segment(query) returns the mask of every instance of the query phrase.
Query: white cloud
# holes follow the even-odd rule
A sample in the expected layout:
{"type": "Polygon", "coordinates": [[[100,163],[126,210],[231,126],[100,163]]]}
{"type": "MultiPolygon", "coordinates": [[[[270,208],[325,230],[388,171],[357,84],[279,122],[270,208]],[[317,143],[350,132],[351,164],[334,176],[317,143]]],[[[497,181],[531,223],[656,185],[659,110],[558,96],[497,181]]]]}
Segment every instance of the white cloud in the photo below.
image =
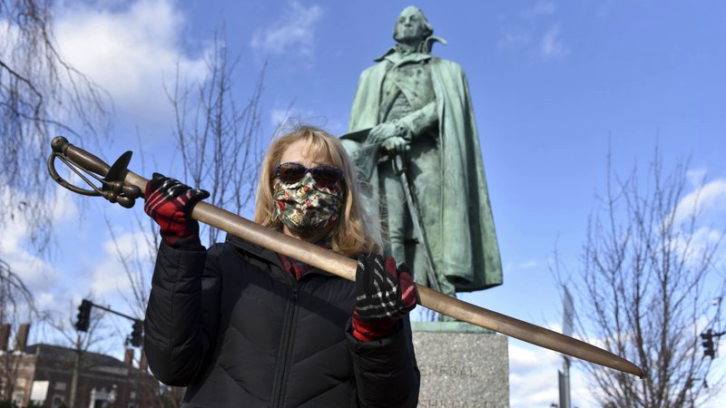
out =
{"type": "Polygon", "coordinates": [[[518,341],[512,340],[509,345],[509,353],[510,370],[518,375],[522,375],[522,372],[537,369],[542,365],[561,361],[559,353],[543,348],[535,348],[525,347],[518,341]]]}
{"type": "Polygon", "coordinates": [[[677,236],[673,243],[677,251],[688,260],[696,264],[702,260],[704,255],[717,248],[718,252],[714,254],[714,264],[716,268],[721,268],[726,262],[726,248],[721,244],[726,228],[724,221],[726,214],[726,178],[717,179],[704,184],[705,170],[699,170],[688,171],[687,177],[694,189],[683,197],[675,208],[674,227],[680,229],[682,233],[677,236]],[[692,216],[696,217],[695,229],[689,235],[690,221],[692,216]]]}
{"type": "MultiPolygon", "coordinates": [[[[62,274],[54,265],[38,256],[35,252],[30,250],[31,228],[27,221],[23,216],[4,221],[4,227],[0,239],[0,258],[7,263],[13,273],[19,276],[27,287],[33,292],[49,290],[61,280],[62,274]]],[[[67,220],[72,219],[77,216],[78,210],[68,190],[64,189],[59,189],[57,194],[53,197],[53,201],[50,205],[51,211],[51,222],[55,227],[67,220]]],[[[19,194],[8,189],[3,194],[19,194]]],[[[30,196],[27,200],[34,200],[30,196]]],[[[5,198],[2,202],[9,202],[5,198]]]]}
{"type": "Polygon", "coordinates": [[[271,110],[270,115],[271,125],[275,127],[294,125],[300,123],[311,123],[319,120],[324,117],[310,110],[304,110],[292,107],[289,107],[285,109],[279,109],[275,108],[271,110]]]}
{"type": "Polygon", "coordinates": [[[505,273],[508,274],[520,271],[531,269],[540,265],[536,260],[530,260],[517,263],[507,263],[504,268],[505,273]]]}
{"type": "MultiPolygon", "coordinates": [[[[125,295],[130,295],[131,285],[127,273],[119,257],[125,258],[127,262],[132,263],[143,259],[145,253],[142,249],[151,238],[148,232],[141,232],[140,231],[117,234],[115,243],[111,237],[103,244],[105,255],[102,262],[94,267],[91,273],[91,281],[90,288],[95,297],[102,297],[105,295],[114,295],[118,294],[125,295]]],[[[151,266],[148,272],[151,273],[151,266]]]]}
{"type": "Polygon", "coordinates": [[[691,215],[695,214],[705,222],[721,219],[726,211],[726,179],[723,178],[714,180],[705,184],[701,185],[704,172],[700,171],[688,172],[688,177],[691,182],[698,187],[693,191],[684,196],[677,205],[675,218],[677,223],[687,220],[691,215]]]}
{"type": "Polygon", "coordinates": [[[54,310],[59,311],[59,301],[56,296],[52,293],[46,292],[41,292],[43,293],[36,294],[35,297],[36,304],[39,310],[54,310]]]}
{"type": "Polygon", "coordinates": [[[544,35],[540,43],[540,54],[546,59],[562,58],[567,55],[569,51],[560,38],[560,31],[559,24],[555,24],[544,35]]]}
{"type": "Polygon", "coordinates": [[[703,262],[708,261],[712,262],[712,266],[717,269],[721,269],[726,263],[726,251],[723,245],[718,245],[723,241],[724,231],[705,226],[699,226],[690,235],[684,231],[675,236],[671,242],[673,251],[681,258],[686,261],[686,266],[695,270],[699,269],[703,266],[703,262]]]}
{"type": "Polygon", "coordinates": [[[286,5],[280,18],[268,28],[258,30],[253,37],[249,45],[256,51],[264,55],[278,56],[283,54],[297,56],[311,68],[313,64],[315,44],[315,37],[317,26],[323,15],[323,10],[319,5],[314,5],[307,8],[295,0],[294,0],[286,5]]]}
{"type": "Polygon", "coordinates": [[[277,132],[283,132],[293,126],[299,124],[308,124],[314,126],[318,126],[324,129],[334,135],[341,135],[347,132],[347,118],[334,117],[310,110],[304,110],[290,107],[286,109],[279,109],[275,108],[270,111],[270,122],[277,132]]]}
{"type": "MultiPolygon", "coordinates": [[[[510,406],[514,408],[549,407],[551,403],[559,404],[559,394],[558,371],[563,370],[563,359],[562,354],[547,349],[534,346],[510,338],[509,345],[510,381],[510,406]]],[[[572,406],[594,406],[593,391],[588,387],[587,380],[579,366],[576,358],[572,358],[570,372],[570,393],[572,406]]],[[[549,329],[557,331],[556,326],[549,329]]]]}
{"type": "Polygon", "coordinates": [[[525,9],[521,13],[522,17],[531,19],[536,18],[542,16],[552,15],[556,10],[556,6],[553,2],[544,0],[537,1],[537,3],[530,7],[525,9]]]}
{"type": "MultiPolygon", "coordinates": [[[[563,370],[563,354],[511,338],[509,340],[510,404],[512,408],[548,407],[553,403],[557,404],[559,400],[558,370],[563,370]]],[[[571,356],[570,381],[570,390],[572,406],[593,406],[592,391],[588,387],[583,374],[576,363],[580,360],[571,356]]],[[[560,333],[563,327],[558,323],[548,323],[545,327],[550,330],[560,333]]],[[[596,340],[590,340],[590,344],[601,348],[603,343],[596,340]]],[[[583,340],[576,336],[577,340],[583,340]]]]}
{"type": "Polygon", "coordinates": [[[608,18],[611,12],[614,1],[612,0],[601,0],[601,1],[597,3],[598,8],[597,9],[597,14],[598,18],[604,19],[608,18]]]}
{"type": "Polygon", "coordinates": [[[513,28],[503,34],[497,44],[497,48],[500,50],[505,50],[516,49],[524,47],[528,45],[531,40],[530,35],[528,32],[513,28]]]}
{"type": "MultiPolygon", "coordinates": [[[[16,274],[31,291],[48,288],[56,284],[61,278],[61,273],[48,262],[19,247],[6,246],[4,241],[1,249],[4,262],[7,262],[12,272],[16,274]]],[[[24,238],[23,233],[16,228],[18,222],[11,222],[12,225],[6,227],[4,232],[10,234],[10,240],[18,240],[18,238],[24,238]]]]}
{"type": "Polygon", "coordinates": [[[534,348],[527,346],[516,340],[510,339],[509,346],[509,355],[510,373],[509,377],[510,395],[510,403],[513,408],[519,407],[548,406],[552,403],[558,401],[558,394],[557,371],[563,361],[561,355],[553,351],[543,348],[534,348]]]}
{"type": "Polygon", "coordinates": [[[707,175],[707,168],[699,168],[697,169],[689,169],[687,172],[686,177],[692,187],[696,188],[700,187],[703,183],[707,175]]]}
{"type": "Polygon", "coordinates": [[[520,11],[515,23],[503,28],[503,33],[497,44],[497,48],[501,51],[511,51],[515,52],[522,51],[531,56],[537,56],[545,60],[551,60],[565,57],[570,51],[561,38],[560,23],[551,23],[556,15],[557,7],[554,2],[547,0],[541,0],[533,5],[520,11]],[[550,28],[544,30],[545,26],[550,28]]]}
{"type": "Polygon", "coordinates": [[[114,259],[108,259],[94,267],[90,289],[94,296],[101,298],[108,294],[125,293],[130,290],[130,284],[125,271],[122,265],[114,259]]]}
{"type": "Polygon", "coordinates": [[[171,116],[171,110],[163,87],[165,78],[168,84],[173,80],[178,62],[181,80],[201,81],[206,75],[204,56],[194,57],[187,55],[179,39],[185,23],[184,15],[177,9],[173,0],[138,0],[129,4],[111,9],[107,1],[91,5],[73,2],[68,6],[59,10],[56,22],[57,37],[61,54],[71,64],[109,92],[120,112],[134,115],[138,121],[155,121],[161,116],[171,116]]]}
{"type": "Polygon", "coordinates": [[[290,119],[291,119],[292,113],[290,109],[272,109],[270,115],[271,122],[272,126],[276,128],[276,129],[285,127],[290,119]]]}

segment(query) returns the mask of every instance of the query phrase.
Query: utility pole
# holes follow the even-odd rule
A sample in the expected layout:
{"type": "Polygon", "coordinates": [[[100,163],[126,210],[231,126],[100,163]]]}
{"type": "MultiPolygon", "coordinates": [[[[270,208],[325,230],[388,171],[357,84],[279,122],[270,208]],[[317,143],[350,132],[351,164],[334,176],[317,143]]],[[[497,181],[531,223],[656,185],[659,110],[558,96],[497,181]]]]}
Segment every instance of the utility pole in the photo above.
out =
{"type": "MultiPolygon", "coordinates": [[[[129,338],[132,345],[136,347],[141,347],[143,342],[143,320],[138,319],[103,306],[96,304],[89,300],[83,299],[81,304],[78,309],[77,321],[75,325],[77,331],[89,331],[91,309],[94,307],[117,315],[133,321],[132,332],[129,338]]],[[[71,407],[76,407],[77,390],[82,352],[82,344],[80,332],[76,341],[75,356],[73,365],[71,391],[69,401],[71,407]]],[[[138,375],[137,377],[137,399],[138,397],[138,375]]]]}
{"type": "MultiPolygon", "coordinates": [[[[569,356],[563,354],[563,367],[561,371],[558,370],[559,398],[559,408],[571,408],[570,389],[570,368],[571,364],[569,356]]],[[[563,333],[567,336],[572,336],[573,332],[574,310],[574,304],[573,299],[566,286],[563,285],[563,333]]]]}
{"type": "Polygon", "coordinates": [[[570,393],[570,358],[567,356],[563,356],[563,366],[562,371],[558,371],[559,389],[559,407],[564,408],[571,408],[570,393]]]}
{"type": "Polygon", "coordinates": [[[76,400],[77,390],[79,371],[81,356],[81,338],[78,334],[76,341],[75,353],[73,365],[72,376],[71,388],[70,393],[69,403],[71,407],[76,407],[76,400]]]}
{"type": "Polygon", "coordinates": [[[141,365],[141,360],[143,353],[143,348],[142,346],[141,351],[139,358],[139,366],[136,373],[135,392],[136,401],[136,405],[137,407],[141,407],[141,403],[142,399],[141,398],[140,387],[141,365]]]}

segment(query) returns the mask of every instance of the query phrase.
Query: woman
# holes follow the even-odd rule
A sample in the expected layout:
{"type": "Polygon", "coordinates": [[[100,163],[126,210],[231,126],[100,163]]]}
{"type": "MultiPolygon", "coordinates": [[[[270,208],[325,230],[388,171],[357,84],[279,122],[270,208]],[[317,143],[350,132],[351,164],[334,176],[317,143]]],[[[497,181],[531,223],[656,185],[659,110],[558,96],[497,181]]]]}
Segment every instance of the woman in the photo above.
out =
{"type": "Polygon", "coordinates": [[[416,305],[416,294],[410,272],[403,266],[397,271],[394,260],[377,255],[378,245],[369,238],[357,194],[352,165],[338,139],[317,128],[302,127],[274,141],[264,159],[256,201],[255,221],[286,234],[359,259],[355,282],[351,282],[231,236],[206,250],[200,243],[197,222],[189,217],[193,206],[209,194],[157,174],[147,186],[145,210],[160,226],[162,239],[155,268],[145,322],[145,349],[152,372],[165,384],[188,387],[182,407],[416,407],[418,398],[419,382],[407,313],[416,305]]]}

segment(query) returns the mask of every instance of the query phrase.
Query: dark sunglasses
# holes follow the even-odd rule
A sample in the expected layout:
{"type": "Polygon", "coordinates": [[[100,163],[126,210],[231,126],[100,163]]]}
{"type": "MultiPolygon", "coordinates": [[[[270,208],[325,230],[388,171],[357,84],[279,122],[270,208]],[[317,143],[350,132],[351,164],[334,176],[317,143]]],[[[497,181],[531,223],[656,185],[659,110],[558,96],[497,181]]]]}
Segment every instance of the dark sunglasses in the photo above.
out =
{"type": "Polygon", "coordinates": [[[337,167],[330,165],[319,165],[312,168],[308,168],[299,163],[287,162],[276,165],[275,174],[278,179],[284,183],[289,184],[293,184],[303,179],[307,173],[311,174],[316,183],[327,186],[331,186],[344,178],[343,172],[337,167]]]}

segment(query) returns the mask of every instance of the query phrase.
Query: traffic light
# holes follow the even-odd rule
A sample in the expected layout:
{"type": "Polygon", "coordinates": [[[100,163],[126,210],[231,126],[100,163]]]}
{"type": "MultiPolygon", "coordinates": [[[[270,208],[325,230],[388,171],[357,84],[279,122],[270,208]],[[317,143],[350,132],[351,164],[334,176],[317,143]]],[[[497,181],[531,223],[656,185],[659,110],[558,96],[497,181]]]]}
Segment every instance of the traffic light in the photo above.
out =
{"type": "Polygon", "coordinates": [[[83,298],[81,305],[78,308],[77,321],[75,326],[78,331],[87,331],[89,326],[90,315],[92,304],[93,303],[83,298]]]}
{"type": "Polygon", "coordinates": [[[704,357],[709,356],[712,360],[715,356],[715,352],[713,338],[713,334],[711,328],[704,333],[701,333],[702,343],[704,350],[704,357]]]}
{"type": "Polygon", "coordinates": [[[135,347],[139,347],[142,345],[143,337],[143,322],[140,320],[134,320],[132,332],[130,337],[130,341],[131,345],[135,347]]]}

